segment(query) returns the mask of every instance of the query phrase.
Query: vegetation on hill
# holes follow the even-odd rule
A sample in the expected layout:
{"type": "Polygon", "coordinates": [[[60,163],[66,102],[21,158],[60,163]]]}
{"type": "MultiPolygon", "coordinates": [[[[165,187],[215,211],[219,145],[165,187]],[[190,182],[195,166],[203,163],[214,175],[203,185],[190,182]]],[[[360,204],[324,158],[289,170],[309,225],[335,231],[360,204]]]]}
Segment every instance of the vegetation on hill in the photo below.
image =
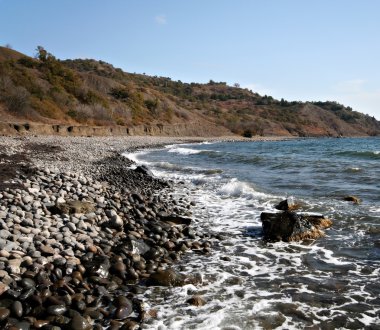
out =
{"type": "Polygon", "coordinates": [[[262,96],[247,89],[242,89],[238,85],[230,86],[223,82],[215,82],[211,80],[207,84],[187,83],[171,80],[170,78],[127,73],[102,61],[83,59],[60,61],[42,47],[37,47],[37,53],[34,59],[8,48],[0,47],[0,111],[15,119],[51,123],[76,123],[90,125],[122,125],[129,126],[141,124],[168,124],[192,122],[196,120],[206,121],[213,125],[222,125],[235,133],[250,136],[257,134],[262,135],[329,136],[344,135],[380,135],[380,123],[372,117],[362,114],[335,102],[290,102],[283,99],[277,100],[270,96],[262,96]]]}

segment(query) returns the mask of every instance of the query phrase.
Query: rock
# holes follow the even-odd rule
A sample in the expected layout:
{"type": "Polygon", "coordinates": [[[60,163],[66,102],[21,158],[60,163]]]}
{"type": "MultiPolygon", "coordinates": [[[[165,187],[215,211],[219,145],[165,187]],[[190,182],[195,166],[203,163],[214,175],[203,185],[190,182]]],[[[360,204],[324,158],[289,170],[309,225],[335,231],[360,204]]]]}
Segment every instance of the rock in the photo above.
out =
{"type": "Polygon", "coordinates": [[[12,274],[20,274],[21,270],[20,271],[20,267],[22,260],[23,259],[11,259],[9,260],[8,261],[8,265],[9,269],[12,274]]]}
{"type": "Polygon", "coordinates": [[[8,318],[10,314],[10,310],[8,308],[0,307],[0,322],[8,318]]]}
{"type": "Polygon", "coordinates": [[[69,325],[68,329],[75,330],[88,330],[92,329],[92,327],[91,325],[85,318],[78,314],[75,314],[72,319],[69,325]]]}
{"type": "Polygon", "coordinates": [[[138,165],[134,171],[138,173],[141,173],[148,176],[152,177],[154,176],[152,172],[147,166],[143,165],[139,165],[139,167],[138,165]]]}
{"type": "Polygon", "coordinates": [[[40,248],[41,252],[46,255],[54,255],[55,253],[55,251],[53,247],[45,245],[41,245],[40,248]]]}
{"type": "Polygon", "coordinates": [[[50,305],[47,309],[47,313],[51,315],[55,315],[56,316],[64,314],[67,310],[67,307],[64,305],[50,305]]]}
{"type": "Polygon", "coordinates": [[[122,218],[118,215],[117,214],[111,217],[110,226],[113,228],[121,228],[123,226],[123,222],[122,218]]]}
{"type": "Polygon", "coordinates": [[[126,241],[126,245],[127,247],[133,254],[137,254],[142,255],[149,251],[150,250],[150,246],[145,243],[144,240],[142,240],[130,239],[126,241]]]}
{"type": "Polygon", "coordinates": [[[276,209],[286,211],[290,211],[298,209],[300,206],[300,205],[296,203],[293,197],[288,197],[287,199],[282,201],[277,205],[275,207],[276,209]]]}
{"type": "Polygon", "coordinates": [[[58,203],[55,205],[49,208],[49,211],[53,214],[83,214],[90,213],[95,211],[95,207],[93,203],[76,200],[70,200],[72,201],[68,201],[65,203],[58,203]]]}
{"type": "Polygon", "coordinates": [[[23,307],[21,303],[21,302],[16,300],[12,303],[11,308],[12,314],[19,318],[22,316],[23,312],[23,307]]]}
{"type": "Polygon", "coordinates": [[[360,204],[361,202],[361,201],[358,197],[354,196],[346,196],[342,199],[345,201],[349,201],[354,203],[355,204],[360,204]]]}
{"type": "Polygon", "coordinates": [[[104,256],[95,256],[93,259],[86,262],[84,262],[84,265],[90,275],[94,275],[98,276],[102,278],[107,278],[109,274],[109,270],[111,266],[110,262],[108,257],[104,256]]]}
{"type": "Polygon", "coordinates": [[[197,295],[196,295],[192,297],[186,301],[188,304],[193,305],[199,307],[197,306],[202,306],[206,304],[206,301],[201,297],[197,295]]]}
{"type": "Polygon", "coordinates": [[[187,225],[187,226],[191,224],[192,219],[188,217],[185,217],[174,214],[169,215],[162,213],[160,213],[159,216],[161,221],[163,221],[169,223],[173,225],[187,225]]]}
{"type": "Polygon", "coordinates": [[[151,275],[147,282],[148,285],[165,286],[182,286],[188,284],[196,284],[200,283],[200,279],[194,276],[189,276],[175,272],[173,269],[166,269],[168,270],[164,270],[158,271],[152,274],[151,275]]]}
{"type": "Polygon", "coordinates": [[[3,283],[0,283],[0,296],[9,289],[9,286],[3,283]]]}
{"type": "MultiPolygon", "coordinates": [[[[307,219],[314,218],[304,214],[299,214],[288,211],[283,212],[262,212],[261,217],[264,239],[270,240],[297,241],[305,239],[315,239],[324,236],[324,232],[315,226],[307,219]]],[[[312,220],[316,222],[318,220],[312,220]]],[[[322,220],[321,225],[322,227],[322,220]]]]}

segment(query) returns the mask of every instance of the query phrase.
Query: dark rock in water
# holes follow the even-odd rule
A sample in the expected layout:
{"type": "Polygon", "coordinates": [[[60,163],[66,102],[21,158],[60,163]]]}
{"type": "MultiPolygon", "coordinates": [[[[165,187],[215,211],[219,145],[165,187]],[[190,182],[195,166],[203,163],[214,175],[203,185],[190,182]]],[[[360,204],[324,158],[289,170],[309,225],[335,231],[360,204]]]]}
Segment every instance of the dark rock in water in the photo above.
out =
{"type": "Polygon", "coordinates": [[[191,224],[192,219],[188,217],[185,217],[174,214],[169,215],[164,213],[160,213],[158,214],[161,220],[162,221],[170,223],[174,225],[187,225],[187,226],[191,224]]]}
{"type": "Polygon", "coordinates": [[[293,197],[290,197],[285,200],[281,201],[278,205],[275,206],[276,209],[286,211],[290,211],[298,209],[300,206],[300,205],[296,203],[293,197]]]}
{"type": "Polygon", "coordinates": [[[194,276],[189,276],[182,274],[178,273],[171,269],[166,269],[168,270],[156,271],[158,272],[152,274],[148,280],[147,283],[148,285],[167,286],[182,286],[188,284],[196,284],[200,283],[200,279],[194,276]]]}
{"type": "Polygon", "coordinates": [[[324,236],[324,232],[319,229],[331,226],[331,220],[325,218],[321,215],[305,213],[297,213],[286,211],[277,213],[271,212],[262,212],[261,216],[264,238],[270,240],[296,241],[306,239],[315,239],[324,236]]]}
{"type": "Polygon", "coordinates": [[[194,296],[187,300],[187,303],[194,306],[202,306],[206,304],[206,301],[201,297],[197,295],[195,296],[194,296]]]}
{"type": "Polygon", "coordinates": [[[361,200],[358,197],[354,196],[346,196],[342,199],[344,199],[344,201],[349,201],[354,203],[355,204],[360,204],[361,200]]]}
{"type": "Polygon", "coordinates": [[[154,176],[152,172],[147,166],[143,165],[140,165],[136,167],[135,172],[144,174],[145,175],[153,177],[154,176]]]}

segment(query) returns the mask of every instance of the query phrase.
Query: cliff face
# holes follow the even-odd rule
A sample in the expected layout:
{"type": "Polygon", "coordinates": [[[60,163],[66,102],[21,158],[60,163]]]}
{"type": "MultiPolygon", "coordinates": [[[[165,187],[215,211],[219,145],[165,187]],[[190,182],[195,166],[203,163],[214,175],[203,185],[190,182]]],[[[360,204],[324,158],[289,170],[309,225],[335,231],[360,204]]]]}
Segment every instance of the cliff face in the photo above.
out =
{"type": "MultiPolygon", "coordinates": [[[[268,96],[262,96],[249,90],[211,81],[207,84],[188,84],[166,78],[126,73],[102,61],[88,60],[74,60],[60,61],[41,47],[38,48],[37,58],[31,58],[10,49],[0,47],[0,121],[16,123],[22,132],[25,121],[29,123],[29,131],[52,132],[56,134],[106,135],[113,134],[192,135],[212,136],[234,134],[245,134],[303,136],[347,136],[380,135],[380,123],[373,118],[362,114],[335,102],[317,102],[309,103],[280,101],[268,96]],[[71,132],[67,131],[67,127],[72,127],[71,132]]],[[[2,133],[16,130],[12,125],[2,125],[2,133]]]]}

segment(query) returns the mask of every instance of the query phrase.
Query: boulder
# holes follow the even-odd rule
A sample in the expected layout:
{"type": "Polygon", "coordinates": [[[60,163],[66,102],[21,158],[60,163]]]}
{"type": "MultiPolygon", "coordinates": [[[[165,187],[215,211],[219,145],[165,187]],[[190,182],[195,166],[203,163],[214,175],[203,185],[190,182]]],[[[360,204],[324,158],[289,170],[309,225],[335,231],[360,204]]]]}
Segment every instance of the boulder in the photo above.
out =
{"type": "Polygon", "coordinates": [[[139,165],[139,167],[138,165],[134,171],[138,173],[141,173],[148,176],[152,177],[154,176],[152,172],[147,166],[143,165],[139,165]]]}
{"type": "Polygon", "coordinates": [[[282,201],[277,205],[275,207],[276,209],[284,211],[290,211],[298,209],[301,206],[297,203],[296,203],[293,197],[288,197],[287,199],[282,201]]]}
{"type": "Polygon", "coordinates": [[[324,236],[324,232],[321,229],[330,227],[332,224],[331,220],[324,217],[323,215],[315,213],[298,213],[287,211],[282,212],[262,212],[261,217],[264,239],[275,241],[281,240],[289,242],[290,241],[297,241],[305,239],[316,239],[324,236]]]}

